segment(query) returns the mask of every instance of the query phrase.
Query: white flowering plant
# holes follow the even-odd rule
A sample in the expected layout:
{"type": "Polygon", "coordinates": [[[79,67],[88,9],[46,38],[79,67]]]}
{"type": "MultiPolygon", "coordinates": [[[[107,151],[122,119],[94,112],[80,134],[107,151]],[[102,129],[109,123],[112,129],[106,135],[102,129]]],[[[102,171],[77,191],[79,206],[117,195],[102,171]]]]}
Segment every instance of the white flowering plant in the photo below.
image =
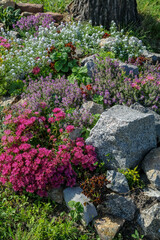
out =
{"type": "Polygon", "coordinates": [[[112,21],[110,29],[110,37],[111,41],[107,41],[107,43],[104,48],[105,50],[110,52],[110,51],[114,53],[116,58],[118,58],[123,61],[127,61],[130,58],[134,57],[138,57],[143,54],[143,51],[147,49],[146,48],[143,44],[142,41],[135,37],[124,34],[124,30],[118,31],[116,25],[114,21],[112,21]]]}
{"type": "Polygon", "coordinates": [[[12,36],[10,32],[5,33],[2,28],[2,36],[10,43],[10,47],[5,49],[1,55],[2,63],[0,66],[0,71],[4,79],[8,82],[15,81],[18,79],[23,79],[25,75],[32,72],[33,68],[37,67],[42,68],[50,65],[51,61],[50,57],[48,55],[47,50],[52,46],[61,43],[66,45],[69,41],[78,48],[82,48],[85,54],[90,53],[94,53],[99,47],[99,43],[101,38],[104,33],[103,27],[92,27],[90,23],[83,24],[80,22],[76,23],[63,23],[57,28],[54,23],[49,24],[49,28],[47,28],[40,26],[36,36],[31,35],[27,32],[25,33],[26,37],[22,39],[12,36]]]}

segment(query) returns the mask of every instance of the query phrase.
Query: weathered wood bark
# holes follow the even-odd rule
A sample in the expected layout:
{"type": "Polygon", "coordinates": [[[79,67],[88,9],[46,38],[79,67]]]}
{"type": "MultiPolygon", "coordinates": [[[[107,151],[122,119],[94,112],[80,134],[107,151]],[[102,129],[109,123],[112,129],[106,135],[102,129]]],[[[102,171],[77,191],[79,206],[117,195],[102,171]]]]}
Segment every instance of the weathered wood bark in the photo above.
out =
{"type": "Polygon", "coordinates": [[[71,8],[71,12],[73,15],[73,17],[83,21],[86,20],[91,20],[93,25],[102,25],[108,27],[113,19],[115,21],[117,25],[127,25],[132,22],[136,22],[138,18],[137,7],[137,5],[136,0],[74,0],[71,8]]]}

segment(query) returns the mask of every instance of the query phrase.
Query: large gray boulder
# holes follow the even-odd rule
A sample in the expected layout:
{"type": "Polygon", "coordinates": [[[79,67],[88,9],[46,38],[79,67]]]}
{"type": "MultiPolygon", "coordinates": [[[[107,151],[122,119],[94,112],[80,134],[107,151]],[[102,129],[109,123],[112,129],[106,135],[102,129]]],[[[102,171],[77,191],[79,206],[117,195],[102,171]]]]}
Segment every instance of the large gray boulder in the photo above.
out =
{"type": "Polygon", "coordinates": [[[155,204],[149,208],[143,209],[145,210],[141,210],[137,220],[138,224],[140,225],[144,232],[145,236],[146,236],[151,240],[159,240],[160,238],[160,203],[157,203],[155,204]]]}
{"type": "Polygon", "coordinates": [[[106,201],[102,204],[106,206],[103,209],[103,210],[105,214],[109,214],[115,216],[129,221],[133,220],[135,214],[136,208],[136,206],[130,198],[121,196],[113,193],[108,195],[106,201]]]}
{"type": "Polygon", "coordinates": [[[96,148],[97,154],[100,160],[104,162],[109,169],[116,170],[119,168],[127,169],[125,168],[134,168],[144,157],[151,149],[156,147],[156,132],[155,130],[154,115],[141,113],[126,106],[117,105],[104,112],[103,112],[94,128],[91,130],[89,138],[87,138],[86,143],[92,145],[96,148]]]}
{"type": "Polygon", "coordinates": [[[147,108],[140,104],[136,102],[137,103],[135,103],[130,106],[131,108],[141,112],[144,113],[146,113],[153,114],[155,119],[156,134],[157,136],[157,142],[160,142],[160,115],[156,113],[157,112],[150,110],[152,109],[147,108]]]}
{"type": "Polygon", "coordinates": [[[98,214],[95,207],[89,198],[88,198],[81,192],[83,191],[80,187],[76,187],[70,188],[71,187],[67,188],[63,191],[64,197],[64,199],[68,208],[70,209],[68,202],[72,201],[79,202],[83,205],[84,210],[82,218],[83,218],[83,222],[81,222],[85,225],[88,225],[93,219],[93,218],[97,216],[98,214]]]}
{"type": "Polygon", "coordinates": [[[142,168],[146,174],[148,179],[153,186],[160,190],[160,147],[152,150],[146,155],[142,163],[142,168]]]}
{"type": "Polygon", "coordinates": [[[108,188],[115,192],[120,193],[128,193],[130,191],[127,180],[124,174],[123,174],[119,172],[117,172],[113,170],[109,170],[108,172],[107,170],[107,174],[106,176],[108,181],[111,181],[109,182],[111,183],[107,184],[107,188],[108,188]]]}

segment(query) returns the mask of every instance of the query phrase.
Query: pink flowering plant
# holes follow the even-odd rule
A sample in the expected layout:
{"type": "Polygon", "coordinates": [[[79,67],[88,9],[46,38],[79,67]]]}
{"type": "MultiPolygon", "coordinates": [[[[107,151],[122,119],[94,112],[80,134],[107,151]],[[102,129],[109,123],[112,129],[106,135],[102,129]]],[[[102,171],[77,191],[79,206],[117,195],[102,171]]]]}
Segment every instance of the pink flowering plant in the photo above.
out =
{"type": "Polygon", "coordinates": [[[50,188],[55,188],[62,185],[71,186],[75,185],[79,170],[86,170],[93,171],[95,168],[95,164],[97,160],[94,147],[89,145],[85,145],[84,138],[78,138],[74,141],[70,140],[68,136],[74,129],[73,125],[64,126],[65,114],[60,108],[53,109],[52,114],[48,115],[47,117],[42,115],[46,106],[44,102],[42,105],[43,111],[39,112],[33,111],[26,107],[27,103],[23,103],[24,110],[21,110],[17,113],[10,111],[5,118],[4,123],[6,128],[2,137],[1,140],[3,148],[0,158],[0,182],[3,184],[10,182],[15,191],[20,191],[25,190],[32,193],[35,192],[41,196],[45,196],[50,188]]]}

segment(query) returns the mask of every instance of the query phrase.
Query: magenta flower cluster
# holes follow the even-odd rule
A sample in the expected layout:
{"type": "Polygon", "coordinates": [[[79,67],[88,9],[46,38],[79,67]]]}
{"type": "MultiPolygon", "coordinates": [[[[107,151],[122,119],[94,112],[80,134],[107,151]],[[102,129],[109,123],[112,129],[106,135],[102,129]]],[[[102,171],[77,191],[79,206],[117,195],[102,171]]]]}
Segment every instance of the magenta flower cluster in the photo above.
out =
{"type": "Polygon", "coordinates": [[[0,46],[1,46],[5,48],[9,49],[11,45],[9,44],[7,39],[6,39],[1,36],[0,37],[0,46]]]}
{"type": "Polygon", "coordinates": [[[97,160],[94,147],[86,144],[83,138],[78,138],[74,141],[71,141],[68,137],[69,133],[74,130],[74,126],[70,125],[63,129],[62,123],[65,118],[65,113],[59,108],[53,109],[52,114],[47,118],[42,115],[38,112],[35,112],[29,109],[25,108],[26,103],[23,104],[25,110],[15,114],[11,111],[5,118],[4,122],[6,129],[1,139],[4,150],[0,156],[0,182],[4,184],[9,181],[15,191],[20,191],[25,190],[32,193],[35,192],[41,196],[45,196],[50,188],[56,188],[62,185],[71,186],[75,186],[77,173],[75,169],[79,166],[83,169],[87,169],[92,171],[96,168],[94,164],[97,160]]]}

